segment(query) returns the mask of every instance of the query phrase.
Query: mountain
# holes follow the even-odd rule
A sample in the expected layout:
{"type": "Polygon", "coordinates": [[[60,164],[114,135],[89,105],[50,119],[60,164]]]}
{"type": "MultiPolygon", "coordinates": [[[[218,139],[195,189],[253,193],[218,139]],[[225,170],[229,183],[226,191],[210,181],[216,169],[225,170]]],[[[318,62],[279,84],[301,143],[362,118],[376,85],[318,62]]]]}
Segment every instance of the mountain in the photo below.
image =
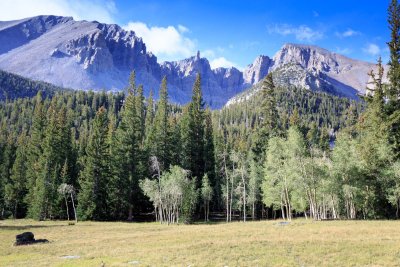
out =
{"type": "Polygon", "coordinates": [[[40,16],[14,21],[0,22],[0,69],[32,79],[48,82],[58,86],[86,90],[123,90],[127,85],[129,74],[132,70],[136,70],[136,83],[144,85],[147,95],[152,88],[157,93],[162,77],[166,76],[171,101],[184,104],[190,100],[192,88],[197,73],[202,74],[202,86],[205,102],[213,108],[221,107],[232,97],[257,83],[271,71],[278,73],[276,80],[279,84],[305,88],[316,91],[324,91],[354,99],[358,93],[364,93],[368,78],[367,74],[370,69],[375,68],[374,64],[351,59],[318,47],[293,44],[286,44],[271,59],[267,56],[259,56],[241,72],[235,68],[222,68],[212,69],[207,58],[201,58],[200,53],[192,57],[178,61],[158,63],[156,56],[147,50],[144,41],[132,31],[126,31],[117,25],[100,23],[96,21],[76,21],[71,17],[63,17],[51,16],[40,16]]]}
{"type": "MultiPolygon", "coordinates": [[[[293,44],[285,44],[271,59],[265,56],[260,56],[250,65],[244,70],[245,76],[245,81],[250,84],[258,83],[268,72],[272,71],[277,72],[276,78],[276,82],[281,85],[289,85],[309,89],[315,91],[323,91],[352,98],[356,98],[358,94],[365,94],[367,83],[369,79],[368,73],[372,70],[376,71],[376,64],[352,59],[316,46],[293,44]]],[[[385,68],[387,72],[387,66],[385,68]]]]}
{"type": "Polygon", "coordinates": [[[162,76],[167,75],[170,95],[172,102],[184,103],[190,100],[193,83],[198,72],[202,74],[202,81],[205,101],[215,107],[223,105],[228,98],[241,91],[243,84],[241,72],[236,69],[220,69],[212,70],[207,59],[201,58],[199,52],[196,56],[180,61],[158,64],[156,56],[147,51],[144,41],[132,31],[126,31],[114,24],[109,25],[97,22],[76,21],[71,17],[47,16],[40,16],[16,21],[0,22],[0,69],[21,75],[32,79],[46,81],[59,86],[87,90],[123,90],[127,85],[129,74],[132,70],[136,70],[137,83],[144,84],[148,94],[149,90],[153,88],[157,94],[162,76]]]}

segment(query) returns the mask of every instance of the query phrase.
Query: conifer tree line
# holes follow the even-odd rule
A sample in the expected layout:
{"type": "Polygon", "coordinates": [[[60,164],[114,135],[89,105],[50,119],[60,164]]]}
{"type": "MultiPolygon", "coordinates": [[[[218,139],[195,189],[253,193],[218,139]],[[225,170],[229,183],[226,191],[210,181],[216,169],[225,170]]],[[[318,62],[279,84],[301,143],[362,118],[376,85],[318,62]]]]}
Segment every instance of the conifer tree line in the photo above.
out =
{"type": "Polygon", "coordinates": [[[246,101],[239,101],[219,110],[210,110],[203,101],[200,74],[195,78],[191,102],[183,106],[169,103],[166,77],[162,81],[156,101],[152,92],[145,98],[143,86],[135,84],[135,72],[131,74],[126,94],[119,93],[60,91],[50,95],[39,92],[35,97],[0,101],[0,217],[47,219],[110,220],[137,220],[146,213],[162,223],[179,223],[203,220],[222,219],[226,221],[275,218],[291,219],[300,216],[317,220],[330,219],[357,219],[398,218],[400,206],[400,9],[398,1],[392,0],[388,10],[388,19],[391,32],[388,84],[384,84],[384,67],[380,59],[377,63],[377,71],[369,73],[372,82],[367,86],[371,93],[357,101],[302,89],[275,86],[273,73],[268,74],[261,83],[255,86],[253,96],[246,101]]]}
{"type": "MultiPolygon", "coordinates": [[[[143,86],[135,84],[135,75],[133,71],[126,96],[122,93],[112,94],[76,91],[67,91],[44,97],[40,92],[34,97],[1,102],[0,106],[1,122],[1,185],[1,214],[3,218],[11,216],[18,218],[27,217],[38,219],[62,219],[75,217],[75,209],[78,218],[82,220],[134,220],[139,213],[154,212],[155,219],[168,223],[188,221],[201,218],[210,219],[210,211],[226,213],[229,220],[236,216],[250,215],[254,218],[260,217],[261,203],[262,160],[263,151],[268,135],[263,129],[280,125],[276,135],[284,132],[285,122],[271,118],[279,117],[274,94],[263,97],[272,101],[265,109],[274,108],[268,126],[258,109],[248,114],[249,106],[229,107],[219,111],[212,111],[205,106],[202,96],[200,75],[194,83],[192,101],[184,107],[168,103],[168,92],[166,78],[161,84],[158,101],[153,100],[153,93],[146,99],[143,94],[143,86]],[[246,120],[242,120],[243,114],[247,114],[246,120]],[[232,114],[231,109],[239,114],[232,114]]],[[[335,111],[321,116],[322,121],[331,121],[344,106],[350,105],[350,101],[322,94],[313,95],[335,111]]],[[[300,104],[309,92],[299,90],[293,103],[299,104],[293,115],[294,120],[300,121],[299,113],[307,113],[308,104],[300,104]]],[[[313,129],[315,140],[325,139],[329,142],[329,136],[320,133],[323,123],[305,120],[304,129],[313,129]]],[[[290,111],[283,106],[280,110],[290,111]]]]}

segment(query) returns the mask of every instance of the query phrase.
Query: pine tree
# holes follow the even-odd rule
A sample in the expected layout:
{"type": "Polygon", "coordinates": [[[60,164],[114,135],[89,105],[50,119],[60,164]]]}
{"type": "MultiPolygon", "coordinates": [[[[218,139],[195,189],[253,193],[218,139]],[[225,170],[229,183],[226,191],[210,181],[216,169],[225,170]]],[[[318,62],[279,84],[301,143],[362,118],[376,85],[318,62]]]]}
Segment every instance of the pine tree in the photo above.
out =
{"type": "Polygon", "coordinates": [[[101,107],[94,118],[92,131],[84,160],[83,170],[80,173],[79,182],[81,188],[78,195],[78,216],[84,220],[103,220],[108,218],[108,187],[110,174],[109,157],[109,149],[107,141],[107,129],[108,123],[106,111],[104,107],[101,107]]]}
{"type": "Polygon", "coordinates": [[[384,197],[384,189],[379,181],[383,179],[385,167],[393,160],[393,145],[397,144],[388,142],[393,136],[393,132],[390,130],[393,125],[387,119],[387,115],[385,111],[385,101],[383,79],[383,68],[380,59],[378,62],[378,71],[376,74],[372,72],[370,74],[374,83],[373,96],[368,98],[368,106],[360,118],[358,125],[358,133],[359,143],[357,147],[358,156],[357,159],[361,165],[362,175],[362,182],[359,183],[359,187],[362,186],[360,192],[360,198],[367,201],[358,207],[363,213],[364,218],[371,217],[381,216],[385,213],[383,207],[387,206],[387,201],[384,197]],[[373,207],[381,207],[379,210],[373,207]]]}
{"type": "Polygon", "coordinates": [[[9,183],[11,179],[11,172],[13,164],[15,160],[16,149],[17,149],[13,136],[8,136],[5,138],[7,138],[4,145],[4,149],[2,152],[2,161],[0,165],[0,179],[2,183],[0,190],[1,196],[0,203],[3,207],[2,206],[1,214],[0,216],[4,216],[5,210],[6,209],[5,204],[5,185],[9,183]]]}
{"type": "Polygon", "coordinates": [[[139,85],[138,89],[137,87],[135,98],[136,98],[135,102],[135,107],[137,114],[139,122],[140,132],[139,138],[141,145],[144,143],[145,131],[145,110],[144,101],[145,99],[143,93],[143,85],[139,85]]]}
{"type": "MultiPolygon", "coordinates": [[[[4,218],[5,206],[5,184],[6,182],[3,176],[1,174],[0,177],[0,219],[2,219],[4,218]]],[[[1,137],[0,140],[0,171],[1,173],[3,168],[4,154],[5,146],[4,139],[3,141],[1,137]]]]}
{"type": "Polygon", "coordinates": [[[201,79],[200,74],[198,74],[193,87],[192,99],[185,110],[184,108],[182,131],[182,137],[183,149],[182,161],[184,168],[190,170],[193,177],[197,177],[198,184],[196,188],[200,188],[201,179],[205,172],[205,148],[204,129],[205,125],[204,104],[201,87],[201,79]]]}
{"type": "Polygon", "coordinates": [[[148,146],[148,140],[151,130],[153,126],[154,118],[155,114],[154,113],[154,107],[153,92],[151,89],[149,96],[147,100],[146,110],[145,119],[145,130],[146,146],[148,146]]]}
{"type": "Polygon", "coordinates": [[[253,153],[255,157],[259,160],[260,164],[265,161],[265,152],[269,139],[275,136],[279,136],[279,126],[277,122],[279,121],[279,115],[278,115],[275,92],[276,88],[273,81],[273,76],[270,72],[263,80],[261,89],[262,99],[260,114],[261,120],[260,127],[254,136],[254,140],[252,148],[253,153]]]}
{"type": "Polygon", "coordinates": [[[214,140],[212,120],[211,114],[211,110],[207,109],[205,112],[204,136],[204,158],[205,166],[204,170],[207,175],[211,185],[213,188],[217,187],[216,175],[215,164],[216,166],[215,155],[214,140]]]}
{"type": "Polygon", "coordinates": [[[11,208],[12,206],[12,210],[14,218],[18,218],[17,217],[19,213],[23,218],[25,215],[25,209],[24,198],[27,192],[26,175],[27,168],[26,163],[26,137],[23,133],[19,138],[18,143],[18,147],[16,151],[16,155],[11,172],[9,183],[5,185],[5,190],[6,200],[11,208]]]}
{"type": "Polygon", "coordinates": [[[171,165],[180,165],[181,163],[182,153],[181,134],[181,130],[180,126],[181,126],[178,122],[177,118],[174,116],[169,118],[169,124],[170,132],[169,141],[171,165]]]}
{"type": "Polygon", "coordinates": [[[400,7],[397,0],[392,0],[389,6],[388,11],[388,18],[389,28],[391,31],[391,40],[388,44],[390,51],[390,56],[388,76],[390,84],[389,83],[388,97],[392,105],[396,108],[399,103],[400,91],[400,7]]]}
{"type": "Polygon", "coordinates": [[[127,217],[128,221],[133,219],[133,213],[137,199],[140,193],[139,184],[139,180],[143,178],[143,167],[141,164],[143,157],[142,140],[144,131],[142,121],[143,110],[137,110],[137,108],[143,109],[143,94],[138,94],[138,90],[135,86],[134,75],[133,71],[130,78],[130,87],[121,112],[121,122],[116,134],[117,141],[116,162],[117,172],[115,173],[117,181],[116,184],[120,193],[126,204],[128,213],[127,217]]]}
{"type": "Polygon", "coordinates": [[[392,0],[388,9],[388,21],[391,32],[391,39],[388,43],[390,53],[390,57],[388,75],[389,83],[387,91],[388,103],[386,106],[386,112],[388,116],[390,136],[389,137],[390,142],[394,145],[394,150],[398,158],[400,157],[400,6],[397,0],[392,0]]]}
{"type": "Polygon", "coordinates": [[[64,213],[60,210],[61,204],[61,200],[58,196],[57,190],[61,182],[60,174],[63,165],[66,159],[70,162],[71,153],[72,147],[71,148],[70,124],[67,117],[67,112],[65,108],[57,109],[57,98],[53,98],[49,109],[47,123],[44,134],[44,139],[42,145],[43,151],[39,158],[38,167],[38,177],[36,178],[35,185],[33,188],[33,199],[29,204],[29,212],[30,216],[39,219],[54,218],[64,213]]]}
{"type": "Polygon", "coordinates": [[[43,152],[43,146],[44,134],[46,123],[46,117],[43,105],[43,101],[41,92],[39,92],[35,98],[35,106],[32,120],[32,124],[30,137],[29,142],[27,146],[27,183],[28,193],[25,201],[28,205],[28,213],[34,218],[32,208],[34,205],[35,193],[34,189],[40,172],[40,164],[39,160],[43,152]]]}
{"type": "Polygon", "coordinates": [[[276,106],[277,106],[275,96],[275,86],[273,80],[273,76],[270,72],[264,79],[262,85],[262,94],[263,100],[261,108],[262,108],[262,114],[263,118],[262,125],[262,129],[269,138],[273,136],[278,136],[278,125],[277,123],[279,120],[278,114],[276,106]]]}
{"type": "Polygon", "coordinates": [[[149,155],[157,157],[160,163],[161,170],[167,170],[171,162],[170,153],[170,146],[173,145],[169,143],[171,132],[168,121],[169,114],[168,99],[167,84],[167,80],[165,76],[162,81],[159,93],[159,99],[155,116],[153,126],[149,135],[149,139],[147,143],[149,148],[149,155]]]}

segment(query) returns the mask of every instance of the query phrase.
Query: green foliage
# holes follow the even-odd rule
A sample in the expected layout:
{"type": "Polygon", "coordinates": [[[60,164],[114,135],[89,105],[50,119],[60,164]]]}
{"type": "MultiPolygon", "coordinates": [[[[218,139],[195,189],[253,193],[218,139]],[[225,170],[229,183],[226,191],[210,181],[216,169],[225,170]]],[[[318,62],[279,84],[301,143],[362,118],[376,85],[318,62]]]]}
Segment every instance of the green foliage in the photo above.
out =
{"type": "Polygon", "coordinates": [[[210,183],[210,181],[207,174],[205,174],[202,179],[201,184],[200,194],[203,201],[203,207],[205,215],[204,217],[206,222],[207,221],[209,220],[210,202],[212,201],[213,193],[213,187],[210,183]]]}
{"type": "Polygon", "coordinates": [[[388,18],[389,28],[391,31],[391,39],[388,43],[389,48],[390,52],[390,60],[388,64],[390,67],[388,73],[388,78],[390,83],[388,93],[388,97],[391,103],[392,102],[398,103],[400,95],[400,7],[397,0],[391,0],[388,10],[388,18]]]}
{"type": "Polygon", "coordinates": [[[13,217],[15,218],[19,215],[24,218],[25,214],[25,206],[23,201],[27,191],[26,176],[27,169],[26,160],[26,135],[20,135],[18,142],[18,147],[16,150],[16,154],[14,163],[12,168],[9,182],[5,186],[5,198],[6,204],[11,208],[13,213],[13,217]],[[23,207],[22,214],[18,214],[21,209],[21,205],[23,207]]]}
{"type": "Polygon", "coordinates": [[[179,223],[179,221],[187,222],[191,222],[194,210],[196,206],[198,198],[198,192],[196,188],[196,179],[189,179],[189,172],[178,166],[171,166],[170,170],[165,172],[160,176],[158,181],[146,178],[140,182],[140,186],[144,193],[150,200],[153,204],[156,210],[156,214],[160,214],[158,218],[161,223],[179,223]]]}
{"type": "MultiPolygon", "coordinates": [[[[183,152],[182,159],[184,168],[185,168],[191,171],[193,176],[199,178],[199,183],[201,178],[205,172],[204,168],[205,164],[204,152],[205,142],[204,136],[205,128],[204,102],[202,97],[201,82],[200,74],[198,74],[195,81],[193,88],[192,100],[184,110],[183,119],[183,124],[181,128],[182,132],[183,152]]],[[[208,133],[208,138],[210,138],[211,133],[208,133]]],[[[200,184],[196,185],[199,189],[200,184]]]]}
{"type": "Polygon", "coordinates": [[[108,186],[110,174],[109,150],[107,142],[107,126],[108,124],[106,111],[104,107],[101,107],[96,114],[94,119],[92,132],[89,138],[89,143],[86,151],[86,155],[83,160],[83,168],[80,173],[79,178],[80,190],[78,196],[79,205],[78,208],[78,217],[84,220],[103,220],[108,218],[108,186]]]}
{"type": "Polygon", "coordinates": [[[126,94],[119,93],[59,91],[0,72],[0,89],[3,82],[15,88],[15,93],[5,95],[9,100],[0,102],[0,216],[23,217],[27,211],[28,216],[38,219],[62,219],[70,215],[71,202],[57,192],[61,185],[68,184],[78,191],[78,213],[84,219],[100,220],[113,219],[134,219],[137,214],[151,212],[152,202],[157,221],[171,223],[194,220],[203,207],[197,204],[200,195],[203,201],[206,221],[210,210],[225,211],[227,222],[239,215],[245,221],[250,212],[253,218],[273,215],[290,219],[294,216],[306,216],[314,219],[365,218],[390,218],[399,215],[399,160],[400,112],[398,106],[400,68],[399,49],[400,9],[397,1],[392,1],[389,8],[389,22],[392,32],[392,39],[389,43],[391,55],[388,86],[383,83],[383,64],[378,60],[378,71],[370,74],[372,82],[371,94],[358,102],[324,93],[291,87],[283,88],[274,86],[275,73],[269,73],[264,80],[220,110],[212,111],[205,108],[202,95],[200,74],[196,78],[191,102],[184,107],[168,103],[167,81],[165,76],[161,84],[158,101],[154,101],[152,94],[146,99],[143,86],[135,84],[135,72],[131,73],[126,94]],[[34,98],[14,98],[22,95],[29,96],[41,90],[34,98]]]}
{"type": "Polygon", "coordinates": [[[122,197],[115,197],[125,199],[125,203],[121,203],[117,199],[113,199],[114,206],[113,209],[115,210],[128,209],[127,219],[132,220],[133,210],[140,194],[139,185],[139,180],[145,177],[146,168],[144,165],[146,161],[144,147],[144,100],[142,87],[135,88],[133,71],[130,78],[130,87],[121,112],[121,122],[116,132],[116,146],[114,156],[115,165],[114,168],[114,187],[111,189],[115,191],[115,194],[122,197]]]}
{"type": "Polygon", "coordinates": [[[168,119],[170,113],[168,104],[168,100],[167,81],[165,76],[162,81],[160,90],[159,95],[160,99],[159,99],[156,113],[154,118],[154,122],[151,127],[147,142],[148,151],[151,156],[155,156],[158,158],[162,170],[166,170],[168,169],[172,159],[171,158],[169,152],[172,146],[170,142],[171,135],[171,131],[168,119]]]}

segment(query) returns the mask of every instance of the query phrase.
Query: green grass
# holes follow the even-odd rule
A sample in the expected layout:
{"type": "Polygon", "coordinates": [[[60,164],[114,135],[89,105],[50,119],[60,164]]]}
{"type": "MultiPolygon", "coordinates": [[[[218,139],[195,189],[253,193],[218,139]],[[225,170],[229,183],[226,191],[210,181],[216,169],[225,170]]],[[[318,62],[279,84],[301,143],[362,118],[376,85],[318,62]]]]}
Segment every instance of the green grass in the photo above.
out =
{"type": "Polygon", "coordinates": [[[309,220],[295,220],[288,225],[282,226],[276,221],[249,222],[245,223],[182,225],[160,225],[156,223],[80,222],[76,225],[70,225],[66,222],[38,222],[27,220],[0,220],[0,266],[100,266],[102,261],[107,266],[400,266],[400,221],[332,221],[316,222],[309,220]],[[51,243],[17,247],[12,246],[16,235],[25,231],[32,231],[37,239],[46,238],[51,243]],[[66,255],[79,255],[80,259],[62,259],[66,255]]]}

